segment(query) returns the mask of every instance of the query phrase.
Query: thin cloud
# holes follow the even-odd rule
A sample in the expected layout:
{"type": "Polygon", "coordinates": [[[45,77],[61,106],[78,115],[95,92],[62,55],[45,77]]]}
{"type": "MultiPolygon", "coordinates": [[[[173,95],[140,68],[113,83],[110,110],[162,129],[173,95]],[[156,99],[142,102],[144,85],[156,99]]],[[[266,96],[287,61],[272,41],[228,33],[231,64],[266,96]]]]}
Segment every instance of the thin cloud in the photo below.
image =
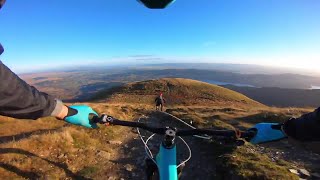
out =
{"type": "Polygon", "coordinates": [[[161,61],[165,59],[159,57],[155,57],[153,58],[137,58],[134,60],[139,61],[161,61]]]}
{"type": "Polygon", "coordinates": [[[208,42],[204,42],[203,45],[204,47],[208,47],[215,46],[217,43],[214,41],[206,41],[208,42]]]}
{"type": "Polygon", "coordinates": [[[127,57],[134,58],[145,58],[154,57],[154,55],[151,55],[148,54],[144,55],[131,55],[127,57]]]}

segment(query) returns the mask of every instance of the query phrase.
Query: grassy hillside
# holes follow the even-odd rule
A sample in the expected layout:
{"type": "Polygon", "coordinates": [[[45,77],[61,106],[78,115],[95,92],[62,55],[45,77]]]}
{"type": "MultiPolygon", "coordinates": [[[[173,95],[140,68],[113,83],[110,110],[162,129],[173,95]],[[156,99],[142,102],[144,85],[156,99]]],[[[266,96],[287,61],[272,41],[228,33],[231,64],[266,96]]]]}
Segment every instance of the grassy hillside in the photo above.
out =
{"type": "MultiPolygon", "coordinates": [[[[88,129],[81,127],[73,126],[53,118],[42,118],[38,121],[18,120],[0,116],[0,179],[141,179],[145,178],[144,169],[144,148],[137,134],[135,129],[115,126],[106,127],[101,125],[99,129],[88,129]]],[[[105,113],[120,119],[135,121],[142,116],[145,122],[155,125],[170,126],[181,128],[186,128],[183,124],[161,113],[152,111],[154,108],[152,102],[156,94],[162,91],[170,104],[166,109],[166,111],[188,123],[192,122],[193,126],[219,129],[248,128],[259,122],[282,122],[293,116],[298,116],[313,109],[281,108],[270,108],[252,100],[243,95],[224,88],[197,81],[185,79],[160,79],[133,83],[101,93],[97,97],[101,102],[95,102],[85,103],[100,113],[105,113]]],[[[320,156],[313,154],[309,151],[294,146],[286,140],[259,146],[254,146],[249,143],[239,147],[216,140],[203,140],[190,137],[185,139],[191,148],[193,153],[191,161],[185,166],[182,180],[209,179],[299,179],[296,175],[290,173],[289,169],[305,168],[311,172],[320,172],[320,156]]],[[[178,143],[178,161],[184,159],[186,155],[185,147],[178,143]]],[[[151,140],[152,152],[157,152],[158,139],[151,140]]]]}
{"type": "MultiPolygon", "coordinates": [[[[112,126],[107,128],[100,125],[100,129],[95,130],[69,125],[51,118],[44,118],[37,121],[17,120],[0,116],[0,162],[0,179],[91,179],[141,179],[145,176],[143,164],[144,152],[143,146],[134,130],[130,128],[112,126]]],[[[205,140],[193,139],[186,139],[191,147],[194,155],[192,161],[186,164],[184,171],[188,175],[184,179],[194,179],[199,176],[216,179],[299,179],[287,170],[291,168],[306,168],[310,171],[319,171],[316,166],[318,161],[309,152],[293,149],[285,141],[278,145],[258,147],[247,144],[241,147],[236,147],[205,140]],[[286,144],[285,148],[282,144],[286,144]]],[[[218,106],[205,107],[195,106],[174,106],[166,111],[189,123],[191,119],[196,127],[213,127],[218,128],[249,127],[258,122],[273,121],[282,121],[289,117],[310,111],[309,109],[288,109],[266,108],[255,109],[247,108],[234,108],[218,106]]],[[[166,119],[172,125],[181,127],[181,124],[172,124],[174,121],[167,117],[162,117],[152,112],[153,107],[146,105],[124,104],[87,103],[100,113],[106,113],[120,119],[134,120],[143,115],[150,117],[147,122],[152,123],[158,118],[163,123],[166,119]]],[[[184,146],[179,145],[179,153],[184,152],[184,146]]],[[[157,140],[151,144],[158,144],[157,140]]]]}
{"type": "Polygon", "coordinates": [[[195,80],[178,78],[165,78],[157,80],[150,80],[138,82],[130,83],[126,85],[98,93],[93,99],[99,101],[104,101],[118,103],[127,103],[150,104],[154,104],[154,100],[157,95],[162,92],[166,100],[168,105],[215,105],[219,104],[224,105],[243,105],[255,107],[262,107],[263,105],[257,102],[252,100],[245,96],[241,94],[225,88],[195,80]]]}

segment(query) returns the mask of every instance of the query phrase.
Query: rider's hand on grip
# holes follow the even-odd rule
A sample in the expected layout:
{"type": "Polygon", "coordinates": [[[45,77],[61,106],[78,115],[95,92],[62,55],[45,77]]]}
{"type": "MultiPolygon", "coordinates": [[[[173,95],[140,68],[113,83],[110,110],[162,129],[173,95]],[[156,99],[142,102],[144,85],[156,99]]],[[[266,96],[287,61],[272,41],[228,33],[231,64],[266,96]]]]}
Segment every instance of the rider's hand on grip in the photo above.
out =
{"type": "Polygon", "coordinates": [[[83,126],[89,128],[97,128],[97,124],[91,121],[90,120],[90,116],[95,115],[93,116],[98,116],[98,115],[91,107],[83,105],[76,105],[68,107],[68,115],[63,119],[71,124],[83,126]]]}
{"type": "Polygon", "coordinates": [[[282,129],[282,124],[276,123],[261,123],[257,124],[249,130],[256,131],[256,135],[250,140],[251,143],[256,144],[262,143],[279,140],[280,140],[287,137],[286,136],[283,132],[282,129]]]}

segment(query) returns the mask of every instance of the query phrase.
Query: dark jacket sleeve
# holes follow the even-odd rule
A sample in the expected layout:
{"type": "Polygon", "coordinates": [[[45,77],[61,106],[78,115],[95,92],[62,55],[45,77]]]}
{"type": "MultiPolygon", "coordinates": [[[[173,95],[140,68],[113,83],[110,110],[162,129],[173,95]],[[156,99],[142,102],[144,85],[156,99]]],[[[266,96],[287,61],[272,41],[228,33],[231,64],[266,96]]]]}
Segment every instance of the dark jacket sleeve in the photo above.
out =
{"type": "Polygon", "coordinates": [[[36,119],[38,118],[52,115],[58,111],[60,107],[57,107],[57,101],[52,97],[45,93],[39,91],[35,88],[29,85],[21,79],[8,68],[0,61],[0,115],[17,118],[24,119],[36,119]]]}
{"type": "Polygon", "coordinates": [[[310,113],[305,114],[298,118],[292,118],[286,122],[284,124],[283,128],[285,133],[289,136],[297,140],[302,141],[320,141],[320,107],[314,111],[310,113]]]}

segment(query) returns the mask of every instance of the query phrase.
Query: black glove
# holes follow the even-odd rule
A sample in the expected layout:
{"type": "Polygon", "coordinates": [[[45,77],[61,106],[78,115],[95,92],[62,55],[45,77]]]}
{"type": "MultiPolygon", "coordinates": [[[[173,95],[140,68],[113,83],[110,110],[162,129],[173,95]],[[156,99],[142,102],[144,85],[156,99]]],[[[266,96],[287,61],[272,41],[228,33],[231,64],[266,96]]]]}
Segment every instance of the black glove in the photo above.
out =
{"type": "Polygon", "coordinates": [[[283,126],[284,131],[288,136],[300,141],[320,141],[320,107],[313,112],[305,114],[298,118],[292,118],[285,122],[283,126]]]}

